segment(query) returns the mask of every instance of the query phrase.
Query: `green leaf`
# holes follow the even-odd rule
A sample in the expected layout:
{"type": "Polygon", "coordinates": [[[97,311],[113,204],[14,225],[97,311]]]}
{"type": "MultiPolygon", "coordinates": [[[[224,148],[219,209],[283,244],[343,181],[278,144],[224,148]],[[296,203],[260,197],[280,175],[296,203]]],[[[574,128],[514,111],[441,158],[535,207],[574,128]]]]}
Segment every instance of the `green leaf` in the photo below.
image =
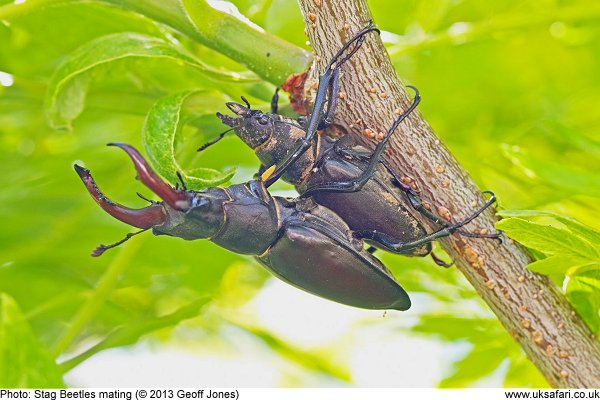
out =
{"type": "Polygon", "coordinates": [[[39,343],[27,321],[21,312],[16,302],[8,294],[0,293],[0,388],[49,388],[64,387],[60,370],[45,348],[39,343]]]}
{"type": "Polygon", "coordinates": [[[173,313],[153,319],[144,320],[116,328],[116,329],[100,342],[81,354],[71,359],[64,362],[60,366],[64,371],[68,371],[99,352],[107,349],[135,344],[141,337],[152,332],[165,328],[173,327],[185,320],[193,318],[199,315],[201,308],[209,302],[210,297],[204,297],[179,308],[173,313]]]}
{"type": "Polygon", "coordinates": [[[509,356],[505,348],[496,346],[490,347],[480,346],[476,346],[461,360],[454,365],[454,372],[450,375],[446,377],[440,382],[439,387],[443,388],[460,387],[465,387],[474,382],[488,375],[498,368],[501,362],[509,356]]]}
{"type": "Polygon", "coordinates": [[[600,249],[600,231],[594,229],[578,221],[574,218],[546,211],[528,210],[502,210],[497,213],[504,217],[551,217],[563,224],[572,232],[590,241],[591,244],[598,249],[600,249]]]}
{"type": "Polygon", "coordinates": [[[82,46],[69,55],[55,72],[50,82],[45,102],[45,111],[50,124],[56,129],[63,129],[70,128],[71,123],[83,110],[89,85],[93,79],[97,79],[111,66],[117,62],[126,60],[130,62],[136,59],[163,59],[179,65],[185,65],[212,79],[222,81],[254,81],[253,75],[249,73],[236,73],[214,68],[204,63],[171,42],[154,37],[133,33],[117,33],[98,38],[82,46]]]}
{"type": "Polygon", "coordinates": [[[508,236],[520,242],[526,246],[538,250],[547,254],[566,254],[584,257],[585,258],[598,258],[598,253],[594,247],[586,240],[566,230],[547,225],[543,225],[518,218],[510,218],[499,221],[495,226],[499,229],[505,231],[508,236]]]}
{"type": "Polygon", "coordinates": [[[531,361],[524,354],[510,359],[510,364],[503,383],[506,388],[526,387],[541,388],[548,388],[549,386],[547,382],[538,370],[533,365],[531,361]]]}
{"type": "Polygon", "coordinates": [[[436,335],[447,341],[468,340],[472,342],[476,342],[481,339],[485,341],[489,340],[489,334],[493,331],[496,335],[503,330],[496,320],[479,318],[462,318],[451,315],[433,315],[427,314],[420,317],[418,323],[411,328],[412,332],[424,334],[436,335]]]}
{"type": "Polygon", "coordinates": [[[577,267],[589,264],[591,260],[573,255],[554,255],[547,258],[536,261],[528,265],[528,268],[534,272],[546,275],[557,274],[565,274],[570,268],[577,267]]]}
{"type": "Polygon", "coordinates": [[[570,301],[576,305],[577,312],[581,316],[596,335],[600,335],[600,268],[596,268],[595,270],[587,271],[570,278],[567,284],[566,293],[570,301]]]}
{"type": "Polygon", "coordinates": [[[192,107],[197,110],[201,110],[204,114],[217,112],[215,107],[219,107],[228,100],[224,95],[214,92],[188,91],[167,96],[156,102],[147,115],[143,130],[143,140],[149,161],[159,174],[171,182],[178,182],[177,172],[180,172],[188,188],[195,190],[228,182],[236,171],[231,169],[222,173],[218,171],[206,168],[196,168],[192,171],[185,173],[178,163],[175,156],[176,150],[175,145],[176,137],[184,111],[184,106],[189,98],[192,107]]]}
{"type": "Polygon", "coordinates": [[[304,351],[293,346],[280,339],[266,330],[258,328],[253,325],[229,319],[229,322],[250,333],[265,343],[273,351],[279,354],[283,357],[309,370],[329,375],[345,382],[351,382],[351,376],[345,367],[339,365],[324,354],[312,354],[308,351],[304,351]]]}
{"type": "Polygon", "coordinates": [[[520,151],[515,151],[508,147],[503,150],[508,157],[529,176],[533,176],[547,184],[552,186],[564,193],[569,195],[578,194],[600,197],[600,179],[595,171],[589,171],[579,167],[574,167],[566,164],[535,157],[520,151]]]}

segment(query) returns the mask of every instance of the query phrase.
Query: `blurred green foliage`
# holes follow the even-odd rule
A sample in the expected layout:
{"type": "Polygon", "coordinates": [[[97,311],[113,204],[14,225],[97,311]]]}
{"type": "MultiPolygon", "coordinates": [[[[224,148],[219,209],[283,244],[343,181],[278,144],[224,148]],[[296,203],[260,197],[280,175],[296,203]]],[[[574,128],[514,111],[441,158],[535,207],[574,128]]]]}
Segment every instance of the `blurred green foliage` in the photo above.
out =
{"type": "MultiPolygon", "coordinates": [[[[129,229],[100,211],[87,195],[71,166],[84,160],[103,189],[117,201],[132,206],[144,205],[134,191],[149,192],[133,181],[134,171],[122,153],[103,147],[110,141],[128,142],[149,152],[165,177],[174,180],[173,171],[180,168],[203,185],[224,181],[236,167],[235,182],[246,180],[257,168],[255,156],[237,140],[230,138],[199,156],[194,149],[225,129],[214,115],[229,100],[245,95],[253,105],[267,106],[274,86],[257,80],[252,71],[158,22],[122,8],[96,2],[72,2],[44,7],[45,1],[30,0],[21,4],[0,0],[0,186],[0,294],[0,372],[6,369],[14,352],[23,353],[22,363],[1,377],[0,386],[61,386],[61,375],[104,349],[134,344],[143,336],[173,343],[182,341],[175,328],[185,320],[201,340],[229,340],[221,333],[230,326],[243,331],[275,353],[312,374],[328,376],[336,383],[353,382],[345,366],[321,349],[300,350],[253,323],[242,307],[254,296],[269,276],[254,262],[201,241],[190,243],[171,238],[141,235],[97,260],[87,255],[101,240],[116,241],[129,229]],[[72,128],[56,132],[50,126],[72,128]]],[[[369,4],[400,76],[420,89],[424,100],[420,108],[430,123],[481,187],[494,189],[503,208],[554,212],[510,211],[500,225],[507,233],[537,251],[540,259],[531,268],[563,283],[569,298],[597,335],[599,331],[600,277],[599,251],[600,140],[600,7],[592,0],[485,1],[467,0],[404,1],[380,0],[369,4]]],[[[394,314],[394,320],[379,321],[391,329],[467,345],[468,349],[440,380],[442,387],[468,386],[500,370],[507,386],[544,386],[543,379],[456,271],[438,269],[429,262],[385,254],[381,256],[409,292],[426,294],[430,304],[418,314],[394,314]],[[409,315],[418,317],[412,325],[391,322],[409,315]]],[[[306,47],[302,18],[294,1],[235,0],[239,11],[269,32],[299,46],[306,47]]],[[[291,376],[288,382],[304,384],[291,376]]]]}

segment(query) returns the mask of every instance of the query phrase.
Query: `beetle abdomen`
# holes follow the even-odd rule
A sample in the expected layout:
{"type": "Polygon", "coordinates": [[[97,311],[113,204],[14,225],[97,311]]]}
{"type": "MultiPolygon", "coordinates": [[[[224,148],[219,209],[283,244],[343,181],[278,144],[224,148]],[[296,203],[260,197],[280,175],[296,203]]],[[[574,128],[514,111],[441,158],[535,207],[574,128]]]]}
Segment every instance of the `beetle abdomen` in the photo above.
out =
{"type": "MultiPolygon", "coordinates": [[[[348,225],[352,231],[375,231],[396,239],[399,242],[410,242],[419,239],[428,234],[425,228],[409,210],[410,206],[404,194],[390,182],[385,181],[386,174],[380,173],[382,168],[380,163],[378,171],[366,184],[360,191],[351,193],[321,192],[314,193],[313,197],[316,202],[335,211],[348,225]]],[[[319,171],[311,176],[308,186],[331,182],[347,181],[359,176],[362,168],[344,159],[328,158],[321,163],[319,171]]],[[[431,250],[431,244],[427,243],[420,247],[399,253],[411,256],[426,256],[431,250]]],[[[368,242],[377,247],[381,247],[378,242],[368,242]]],[[[385,248],[389,251],[393,249],[385,248]]]]}
{"type": "Polygon", "coordinates": [[[405,310],[410,307],[410,300],[407,294],[378,259],[362,249],[357,250],[348,243],[322,231],[321,226],[304,222],[288,223],[283,227],[278,240],[266,253],[256,258],[279,278],[307,292],[338,302],[352,306],[369,309],[390,309],[405,310]]]}

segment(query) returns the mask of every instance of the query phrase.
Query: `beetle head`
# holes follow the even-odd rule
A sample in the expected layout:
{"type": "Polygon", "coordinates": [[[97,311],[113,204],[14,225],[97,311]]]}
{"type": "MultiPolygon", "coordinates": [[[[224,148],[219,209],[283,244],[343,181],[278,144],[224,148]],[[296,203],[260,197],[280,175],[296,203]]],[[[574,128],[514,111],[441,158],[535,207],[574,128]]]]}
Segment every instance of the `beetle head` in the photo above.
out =
{"type": "Polygon", "coordinates": [[[287,129],[285,124],[281,124],[281,116],[269,113],[264,113],[260,110],[256,109],[251,109],[250,105],[246,99],[242,97],[245,105],[233,102],[226,103],[227,107],[238,117],[231,117],[217,112],[217,116],[221,119],[223,123],[234,129],[237,135],[249,146],[254,149],[260,146],[270,139],[275,134],[277,129],[287,129]]]}
{"type": "MultiPolygon", "coordinates": [[[[91,175],[89,170],[78,165],[74,166],[75,170],[83,182],[93,199],[109,214],[115,218],[132,226],[145,230],[152,229],[155,234],[175,236],[190,240],[210,237],[222,225],[223,212],[220,208],[225,195],[221,189],[210,189],[200,192],[189,191],[174,188],[162,180],[150,167],[146,161],[136,149],[129,145],[120,143],[112,143],[108,145],[121,148],[132,158],[139,180],[163,200],[162,202],[151,201],[151,205],[140,209],[129,208],[112,201],[101,192],[91,175]]],[[[134,234],[129,234],[124,240],[109,246],[100,245],[91,255],[100,256],[104,251],[121,243],[134,234]]]]}

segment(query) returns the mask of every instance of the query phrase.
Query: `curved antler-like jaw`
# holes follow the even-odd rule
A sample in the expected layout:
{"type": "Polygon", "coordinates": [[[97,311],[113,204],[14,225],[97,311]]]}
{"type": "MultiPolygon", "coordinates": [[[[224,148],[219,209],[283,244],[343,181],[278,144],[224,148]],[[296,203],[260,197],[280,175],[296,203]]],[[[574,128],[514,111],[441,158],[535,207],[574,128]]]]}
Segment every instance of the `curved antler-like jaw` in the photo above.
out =
{"type": "Polygon", "coordinates": [[[124,150],[131,158],[141,181],[167,204],[156,203],[141,209],[134,209],[123,206],[108,199],[100,190],[91,175],[90,171],[78,165],[73,166],[94,200],[109,214],[119,220],[137,228],[146,229],[162,225],[167,221],[168,213],[167,206],[178,211],[187,211],[190,207],[190,200],[186,191],[176,190],[163,181],[150,167],[146,161],[137,150],[128,144],[118,143],[110,143],[109,145],[118,147],[124,150]]]}
{"type": "Polygon", "coordinates": [[[231,117],[223,114],[217,111],[217,117],[221,119],[223,123],[230,127],[235,128],[239,127],[242,122],[247,118],[252,116],[254,111],[249,107],[249,103],[245,106],[241,104],[233,102],[227,102],[226,105],[233,113],[240,118],[231,117]]]}
{"type": "Polygon", "coordinates": [[[128,154],[132,160],[140,180],[150,189],[168,204],[168,205],[176,210],[184,211],[190,208],[188,196],[185,191],[177,190],[173,188],[162,180],[150,167],[147,162],[137,150],[128,144],[120,143],[109,143],[108,146],[115,146],[120,148],[128,154]]]}
{"type": "Polygon", "coordinates": [[[124,150],[131,158],[141,181],[164,201],[159,203],[148,200],[153,204],[141,209],[132,209],[113,202],[106,197],[100,190],[88,170],[75,164],[75,169],[88,191],[97,203],[111,216],[134,227],[141,228],[140,232],[127,234],[125,238],[111,245],[100,245],[93,251],[92,256],[99,256],[109,249],[116,247],[135,235],[151,228],[156,235],[162,234],[179,237],[187,240],[204,239],[210,237],[219,230],[224,221],[224,211],[221,203],[229,200],[229,196],[221,189],[217,188],[204,192],[197,192],[175,189],[159,178],[136,149],[129,145],[120,143],[109,144],[124,150]]]}
{"type": "Polygon", "coordinates": [[[140,209],[132,209],[111,201],[101,192],[91,175],[89,170],[78,165],[74,165],[75,170],[83,182],[93,199],[99,204],[102,209],[115,218],[129,225],[142,229],[147,229],[161,225],[166,222],[167,214],[164,208],[161,204],[153,204],[147,207],[140,209]]]}
{"type": "MultiPolygon", "coordinates": [[[[242,105],[238,103],[232,102],[227,102],[226,105],[233,113],[241,117],[246,117],[251,115],[253,111],[250,106],[247,102],[246,105],[242,105]]],[[[245,100],[244,98],[241,99],[245,100]]]]}

